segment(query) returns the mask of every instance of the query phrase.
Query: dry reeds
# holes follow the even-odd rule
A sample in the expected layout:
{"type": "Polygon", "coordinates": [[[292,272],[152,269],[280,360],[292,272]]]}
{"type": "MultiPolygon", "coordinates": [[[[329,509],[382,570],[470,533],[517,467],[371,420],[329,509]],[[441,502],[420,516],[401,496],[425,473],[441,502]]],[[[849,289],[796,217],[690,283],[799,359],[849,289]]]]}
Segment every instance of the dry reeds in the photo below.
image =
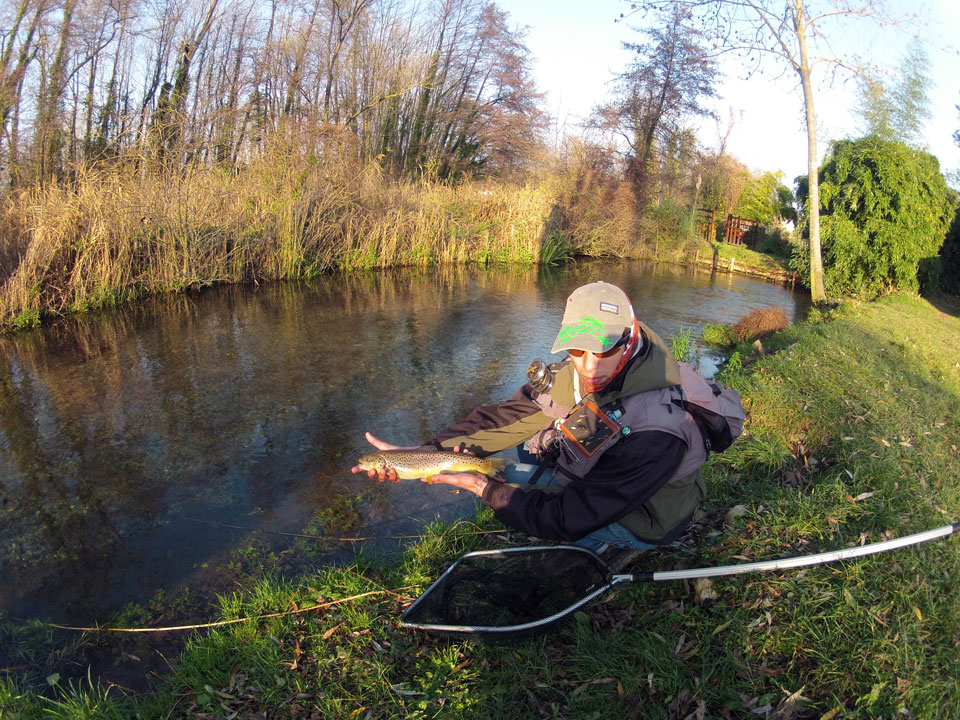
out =
{"type": "Polygon", "coordinates": [[[77,168],[69,184],[34,187],[0,199],[0,329],[38,324],[41,316],[66,314],[118,303],[137,296],[226,283],[309,277],[329,271],[443,264],[506,262],[526,264],[562,259],[569,253],[597,256],[641,257],[648,254],[637,241],[639,227],[634,202],[624,187],[615,183],[583,184],[562,175],[521,184],[470,182],[456,185],[385,178],[377,164],[360,165],[349,135],[319,128],[312,136],[277,131],[264,141],[261,153],[238,169],[190,168],[171,171],[134,158],[103,169],[77,168]]]}
{"type": "Polygon", "coordinates": [[[473,183],[455,186],[384,179],[376,166],[363,167],[342,157],[322,158],[278,144],[238,172],[208,169],[177,173],[149,172],[133,163],[106,170],[78,170],[70,186],[43,186],[8,196],[0,209],[0,326],[34,325],[42,315],[57,315],[111,304],[139,295],[222,283],[307,277],[337,268],[349,269],[470,262],[537,262],[555,201],[546,185],[496,186],[473,183]]]}
{"type": "Polygon", "coordinates": [[[738,321],[733,328],[733,332],[738,340],[745,340],[760,339],[776,332],[786,329],[789,325],[789,320],[785,311],[778,307],[756,308],[738,321]]]}

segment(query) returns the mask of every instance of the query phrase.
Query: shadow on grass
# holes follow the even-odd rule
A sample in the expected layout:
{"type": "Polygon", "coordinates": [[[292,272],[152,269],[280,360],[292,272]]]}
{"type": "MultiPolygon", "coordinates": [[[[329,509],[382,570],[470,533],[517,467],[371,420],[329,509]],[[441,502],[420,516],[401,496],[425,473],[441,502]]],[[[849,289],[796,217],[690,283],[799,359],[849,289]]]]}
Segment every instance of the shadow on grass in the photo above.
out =
{"type": "Polygon", "coordinates": [[[950,316],[960,318],[960,296],[957,296],[944,293],[939,293],[933,296],[924,298],[941,312],[950,316]]]}

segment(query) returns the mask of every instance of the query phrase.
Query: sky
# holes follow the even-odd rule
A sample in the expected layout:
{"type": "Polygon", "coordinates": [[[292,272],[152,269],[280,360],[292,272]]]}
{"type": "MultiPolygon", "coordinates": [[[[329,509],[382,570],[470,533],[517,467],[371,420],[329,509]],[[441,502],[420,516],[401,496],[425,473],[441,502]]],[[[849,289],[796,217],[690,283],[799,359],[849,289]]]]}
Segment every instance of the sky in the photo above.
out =
{"type": "MultiPolygon", "coordinates": [[[[626,67],[632,56],[622,49],[622,42],[641,42],[642,36],[629,25],[634,19],[615,22],[621,13],[629,11],[629,3],[610,0],[511,0],[502,3],[514,26],[528,26],[527,44],[534,60],[534,76],[541,91],[546,93],[546,106],[556,121],[552,139],[578,131],[577,123],[608,96],[612,75],[626,67]]],[[[802,98],[794,72],[778,80],[760,76],[742,80],[730,55],[722,60],[724,72],[713,107],[721,122],[710,120],[694,122],[702,145],[715,150],[732,114],[735,120],[726,150],[755,172],[781,170],[787,183],[806,173],[807,145],[802,98]]],[[[960,151],[951,136],[960,126],[960,57],[955,50],[944,50],[960,28],[960,3],[956,0],[932,0],[917,3],[892,1],[918,13],[930,43],[925,46],[930,62],[932,119],[926,124],[926,149],[938,157],[943,172],[960,172],[960,151]]],[[[862,135],[855,110],[858,100],[855,81],[830,81],[822,64],[814,72],[819,154],[821,160],[831,140],[862,135]]],[[[867,34],[859,38],[841,39],[881,69],[893,71],[901,61],[910,39],[905,32],[878,29],[864,24],[867,34]]]]}

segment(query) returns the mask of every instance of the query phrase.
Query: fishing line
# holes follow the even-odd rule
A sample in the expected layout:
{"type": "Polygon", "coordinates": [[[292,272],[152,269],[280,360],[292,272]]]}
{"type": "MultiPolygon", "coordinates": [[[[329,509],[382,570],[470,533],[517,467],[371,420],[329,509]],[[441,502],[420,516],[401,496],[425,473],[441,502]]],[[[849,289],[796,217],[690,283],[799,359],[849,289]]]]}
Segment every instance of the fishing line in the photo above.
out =
{"type": "Polygon", "coordinates": [[[371,596],[388,594],[400,598],[404,596],[399,592],[410,589],[417,586],[406,586],[393,590],[385,589],[370,591],[344,598],[287,611],[233,619],[188,625],[147,628],[124,628],[95,626],[91,627],[70,626],[53,623],[42,623],[46,626],[63,630],[83,632],[147,633],[154,633],[213,628],[247,622],[278,618],[303,613],[311,612],[371,596]]]}

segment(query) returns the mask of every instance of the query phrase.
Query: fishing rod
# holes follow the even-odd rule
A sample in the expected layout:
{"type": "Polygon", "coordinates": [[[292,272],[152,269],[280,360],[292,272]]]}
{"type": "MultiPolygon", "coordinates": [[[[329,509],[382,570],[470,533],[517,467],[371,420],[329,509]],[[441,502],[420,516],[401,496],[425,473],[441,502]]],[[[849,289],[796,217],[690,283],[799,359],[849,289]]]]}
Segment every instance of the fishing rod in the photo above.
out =
{"type": "Polygon", "coordinates": [[[547,629],[616,586],[624,583],[690,580],[805,567],[881,553],[946,537],[960,530],[959,522],[904,537],[816,554],[729,565],[681,570],[616,573],[594,552],[574,545],[520,547],[468,553],[453,564],[402,615],[400,625],[446,636],[471,636],[483,639],[507,640],[547,629]]]}

